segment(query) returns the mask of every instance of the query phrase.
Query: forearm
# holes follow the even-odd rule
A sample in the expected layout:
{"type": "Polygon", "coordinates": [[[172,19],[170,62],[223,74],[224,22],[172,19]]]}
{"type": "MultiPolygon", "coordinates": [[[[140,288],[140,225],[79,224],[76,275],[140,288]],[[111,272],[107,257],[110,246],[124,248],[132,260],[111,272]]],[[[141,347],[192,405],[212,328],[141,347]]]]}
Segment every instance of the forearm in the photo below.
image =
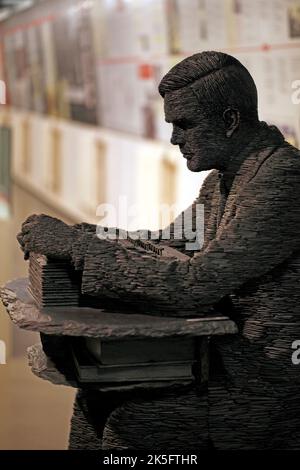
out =
{"type": "Polygon", "coordinates": [[[85,258],[82,286],[83,293],[95,296],[107,296],[136,304],[144,305],[148,309],[166,312],[180,311],[184,315],[191,311],[196,312],[196,300],[191,295],[187,304],[187,292],[182,293],[182,281],[188,273],[188,261],[178,261],[173,258],[165,258],[157,256],[153,253],[140,250],[135,248],[128,250],[115,243],[110,243],[110,247],[104,247],[99,240],[92,240],[85,258]]]}
{"type": "MultiPolygon", "coordinates": [[[[154,244],[158,243],[163,246],[169,246],[190,257],[194,255],[195,251],[187,250],[186,247],[190,241],[186,239],[180,239],[174,238],[172,229],[174,224],[170,224],[170,238],[166,239],[164,238],[169,229],[155,231],[155,233],[147,230],[140,230],[128,233],[120,229],[115,229],[116,236],[116,240],[110,240],[111,243],[115,243],[117,246],[119,238],[124,239],[130,238],[134,240],[138,239],[143,240],[148,240],[154,244]]],[[[79,224],[76,228],[78,229],[78,236],[72,247],[71,257],[72,263],[76,270],[84,270],[85,257],[88,252],[88,248],[93,238],[97,237],[96,230],[97,232],[97,226],[90,226],[88,230],[86,230],[86,224],[79,224]],[[85,227],[81,226],[85,225],[85,227]]],[[[102,238],[102,240],[107,240],[107,238],[102,238]]],[[[101,240],[100,236],[99,240],[101,240]]]]}

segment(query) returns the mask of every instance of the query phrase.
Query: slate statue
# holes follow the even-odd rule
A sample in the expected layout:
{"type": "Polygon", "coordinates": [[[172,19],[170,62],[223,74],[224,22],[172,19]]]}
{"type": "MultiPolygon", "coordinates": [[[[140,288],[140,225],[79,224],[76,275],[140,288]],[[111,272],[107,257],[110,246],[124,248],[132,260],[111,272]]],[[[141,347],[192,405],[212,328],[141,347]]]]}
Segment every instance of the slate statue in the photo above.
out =
{"type": "MultiPolygon", "coordinates": [[[[149,302],[166,302],[176,306],[175,315],[187,315],[186,304],[200,314],[219,302],[239,326],[239,335],[213,338],[212,345],[212,376],[205,399],[209,404],[206,418],[210,442],[218,449],[300,448],[300,406],[299,401],[300,367],[292,363],[292,343],[300,337],[299,303],[300,299],[300,152],[287,142],[277,128],[259,120],[257,108],[257,90],[251,75],[237,59],[224,53],[211,51],[199,53],[185,59],[173,67],[160,82],[159,91],[164,100],[166,121],[173,125],[172,144],[179,146],[189,170],[196,172],[212,170],[207,177],[194,204],[203,203],[205,208],[205,242],[201,250],[190,253],[186,260],[167,259],[151,256],[144,258],[119,246],[117,242],[97,239],[92,227],[84,225],[72,227],[44,215],[30,217],[23,225],[18,239],[25,253],[33,251],[56,257],[69,259],[83,274],[82,291],[92,295],[109,294],[121,297],[141,296],[149,302]]],[[[127,406],[123,406],[122,415],[113,419],[111,432],[117,432],[130,445],[130,438],[121,430],[127,406]]],[[[176,241],[177,250],[185,251],[185,240],[176,241]]],[[[173,244],[174,240],[163,242],[173,244]]],[[[132,407],[127,410],[130,416],[132,407]]]]}

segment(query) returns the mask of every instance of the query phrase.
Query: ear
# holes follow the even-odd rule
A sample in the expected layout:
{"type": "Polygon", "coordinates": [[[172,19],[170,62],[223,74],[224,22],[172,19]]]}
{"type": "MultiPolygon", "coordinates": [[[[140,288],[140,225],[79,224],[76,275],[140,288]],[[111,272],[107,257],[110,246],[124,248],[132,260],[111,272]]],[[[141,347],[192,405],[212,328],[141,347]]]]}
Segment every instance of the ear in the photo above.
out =
{"type": "Polygon", "coordinates": [[[226,137],[230,138],[235,131],[238,127],[240,122],[240,113],[237,109],[231,108],[229,108],[224,111],[223,115],[223,119],[225,124],[226,132],[226,137]]]}

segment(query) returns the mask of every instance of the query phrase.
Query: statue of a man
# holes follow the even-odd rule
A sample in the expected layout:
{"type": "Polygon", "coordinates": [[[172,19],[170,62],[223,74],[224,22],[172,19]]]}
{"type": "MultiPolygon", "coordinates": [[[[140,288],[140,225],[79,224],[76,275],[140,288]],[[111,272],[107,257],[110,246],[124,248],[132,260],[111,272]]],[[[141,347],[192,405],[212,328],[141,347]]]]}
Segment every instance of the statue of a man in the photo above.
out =
{"type": "MultiPolygon", "coordinates": [[[[251,75],[237,59],[226,54],[212,51],[193,55],[174,66],[160,82],[159,91],[164,100],[166,121],[173,125],[171,142],[179,147],[191,171],[213,170],[206,179],[194,204],[205,204],[205,245],[186,260],[139,257],[112,241],[100,240],[85,226],[70,227],[59,221],[43,215],[30,217],[23,225],[19,240],[24,252],[34,251],[51,256],[70,259],[76,268],[83,270],[82,292],[93,295],[107,293],[121,297],[142,298],[149,302],[166,303],[176,307],[173,312],[186,315],[186,304],[199,313],[225,299],[230,299],[231,307],[226,313],[235,320],[239,328],[239,335],[213,339],[214,356],[220,363],[221,376],[209,385],[209,429],[211,441],[218,448],[300,448],[300,407],[298,397],[300,381],[299,367],[292,362],[292,343],[300,337],[299,305],[300,295],[300,159],[299,151],[286,142],[278,129],[259,120],[257,110],[257,91],[251,75]]],[[[183,251],[185,240],[175,246],[183,251]]]]}

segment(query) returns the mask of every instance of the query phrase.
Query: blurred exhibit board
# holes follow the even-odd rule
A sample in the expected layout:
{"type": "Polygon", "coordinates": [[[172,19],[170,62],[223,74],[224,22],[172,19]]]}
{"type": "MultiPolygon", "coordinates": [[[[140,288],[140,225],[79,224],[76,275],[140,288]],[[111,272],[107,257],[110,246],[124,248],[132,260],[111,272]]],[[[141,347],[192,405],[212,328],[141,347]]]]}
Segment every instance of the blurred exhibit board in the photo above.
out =
{"type": "Polygon", "coordinates": [[[169,127],[164,122],[162,101],[157,92],[157,85],[164,74],[177,62],[186,56],[203,50],[216,49],[232,54],[248,67],[258,86],[261,118],[278,125],[291,141],[299,145],[299,105],[292,102],[293,83],[300,78],[300,0],[47,0],[1,23],[0,28],[9,101],[12,106],[21,109],[87,123],[152,139],[167,141],[170,135],[169,127]]]}
{"type": "Polygon", "coordinates": [[[8,217],[10,212],[10,204],[11,200],[10,196],[11,192],[11,173],[10,169],[11,161],[11,129],[4,126],[0,126],[0,219],[4,219],[8,217]]]}
{"type": "MultiPolygon", "coordinates": [[[[207,172],[193,173],[187,171],[185,161],[181,156],[179,150],[170,144],[132,136],[129,140],[126,134],[73,122],[30,112],[13,109],[9,111],[9,125],[11,132],[12,163],[12,179],[20,186],[31,193],[47,205],[53,207],[75,222],[83,221],[135,230],[143,228],[154,230],[161,226],[162,219],[160,209],[163,205],[174,206],[171,218],[191,204],[197,195],[207,172]]],[[[8,122],[5,108],[0,109],[0,122],[8,122]]]]}
{"type": "Polygon", "coordinates": [[[164,121],[163,102],[157,90],[160,80],[170,68],[185,57],[204,50],[218,50],[234,55],[250,70],[258,86],[260,118],[278,126],[290,142],[299,147],[300,142],[300,0],[46,0],[0,23],[0,80],[5,80],[7,106],[0,106],[0,122],[6,123],[8,113],[12,144],[12,173],[15,180],[47,203],[65,212],[68,218],[124,227],[123,220],[117,220],[103,207],[96,216],[98,204],[107,204],[128,215],[132,223],[130,229],[148,228],[153,229],[163,226],[159,210],[161,204],[175,205],[174,214],[187,207],[196,196],[206,173],[197,174],[187,171],[185,162],[178,150],[169,144],[172,127],[164,121]]]}

